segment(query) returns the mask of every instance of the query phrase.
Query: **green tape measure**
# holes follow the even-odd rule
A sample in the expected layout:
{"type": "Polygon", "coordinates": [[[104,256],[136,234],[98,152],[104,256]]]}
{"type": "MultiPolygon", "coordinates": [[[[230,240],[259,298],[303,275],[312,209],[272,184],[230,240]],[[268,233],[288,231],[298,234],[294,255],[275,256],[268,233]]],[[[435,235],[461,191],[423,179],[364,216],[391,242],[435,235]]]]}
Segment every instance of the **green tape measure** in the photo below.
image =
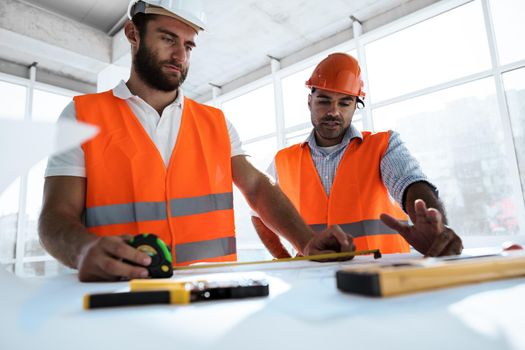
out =
{"type": "Polygon", "coordinates": [[[148,254],[151,258],[151,263],[147,268],[149,272],[149,276],[152,278],[170,278],[173,274],[172,258],[171,253],[166,245],[159,237],[154,234],[148,233],[144,234],[139,234],[128,241],[128,244],[140,251],[148,254]]]}

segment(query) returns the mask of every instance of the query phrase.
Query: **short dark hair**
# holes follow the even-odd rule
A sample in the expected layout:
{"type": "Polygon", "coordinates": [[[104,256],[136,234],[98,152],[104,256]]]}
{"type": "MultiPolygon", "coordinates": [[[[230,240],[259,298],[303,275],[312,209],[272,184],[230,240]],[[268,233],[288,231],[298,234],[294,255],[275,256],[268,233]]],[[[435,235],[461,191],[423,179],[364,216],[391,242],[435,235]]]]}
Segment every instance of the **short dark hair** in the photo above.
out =
{"type": "Polygon", "coordinates": [[[152,14],[138,13],[133,16],[132,21],[137,28],[139,32],[140,37],[142,40],[145,36],[147,31],[147,25],[150,21],[155,19],[159,15],[152,14]]]}
{"type": "MultiPolygon", "coordinates": [[[[358,109],[364,108],[365,106],[364,101],[358,96],[353,96],[356,97],[356,105],[358,109]]],[[[314,87],[311,88],[311,93],[313,94],[316,90],[316,88],[314,87]]]]}

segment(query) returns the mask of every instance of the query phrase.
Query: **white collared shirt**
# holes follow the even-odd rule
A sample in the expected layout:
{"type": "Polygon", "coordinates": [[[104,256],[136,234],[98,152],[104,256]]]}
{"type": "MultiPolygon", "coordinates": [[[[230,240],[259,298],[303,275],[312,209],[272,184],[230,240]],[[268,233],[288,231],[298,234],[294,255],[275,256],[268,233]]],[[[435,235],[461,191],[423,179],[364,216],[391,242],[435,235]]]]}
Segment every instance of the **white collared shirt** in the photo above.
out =
{"type": "MultiPolygon", "coordinates": [[[[183,91],[179,88],[177,98],[162,111],[161,117],[156,110],[139,97],[132,94],[123,80],[112,91],[115,97],[125,100],[145,130],[156,146],[161,155],[164,162],[167,167],[178,136],[181,120],[184,100],[183,95],[183,91]]],[[[69,176],[86,177],[84,152],[82,148],[79,146],[72,149],[54,156],[50,157],[45,174],[46,177],[51,176],[69,176]]],[[[242,149],[242,144],[237,132],[231,123],[226,119],[227,127],[230,139],[231,147],[231,156],[244,155],[247,153],[242,149]]],[[[59,117],[58,121],[69,120],[76,120],[76,113],[74,101],[68,104],[59,117]]]]}

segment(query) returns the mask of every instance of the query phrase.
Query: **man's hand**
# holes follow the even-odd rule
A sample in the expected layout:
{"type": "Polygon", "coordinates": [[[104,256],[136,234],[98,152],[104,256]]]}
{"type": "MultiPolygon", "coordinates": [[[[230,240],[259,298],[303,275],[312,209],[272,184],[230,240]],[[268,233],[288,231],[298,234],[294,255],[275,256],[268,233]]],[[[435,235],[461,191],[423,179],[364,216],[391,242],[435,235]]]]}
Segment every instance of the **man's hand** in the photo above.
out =
{"type": "MultiPolygon", "coordinates": [[[[352,236],[346,233],[337,225],[334,225],[329,227],[321,233],[314,235],[312,239],[307,244],[304,250],[304,255],[315,255],[342,252],[351,252],[355,250],[355,247],[352,236]]],[[[335,259],[337,261],[351,260],[353,256],[335,259]]],[[[332,260],[321,260],[324,261],[334,261],[332,260]]]]}
{"type": "Polygon", "coordinates": [[[79,280],[83,282],[106,280],[114,280],[138,278],[144,278],[148,277],[148,270],[142,266],[148,266],[151,262],[151,257],[145,253],[138,250],[127,244],[126,241],[131,236],[123,235],[124,236],[102,237],[98,237],[85,245],[81,251],[78,261],[79,280]],[[134,266],[121,260],[125,260],[141,266],[134,266]]]}
{"type": "Polygon", "coordinates": [[[403,236],[407,241],[411,245],[422,254],[432,257],[461,254],[463,247],[462,242],[459,236],[450,228],[443,223],[443,219],[441,213],[437,210],[433,208],[427,209],[425,202],[421,199],[417,199],[414,204],[415,210],[415,216],[414,225],[410,226],[399,222],[399,221],[387,214],[382,214],[380,219],[388,226],[403,236]]]}

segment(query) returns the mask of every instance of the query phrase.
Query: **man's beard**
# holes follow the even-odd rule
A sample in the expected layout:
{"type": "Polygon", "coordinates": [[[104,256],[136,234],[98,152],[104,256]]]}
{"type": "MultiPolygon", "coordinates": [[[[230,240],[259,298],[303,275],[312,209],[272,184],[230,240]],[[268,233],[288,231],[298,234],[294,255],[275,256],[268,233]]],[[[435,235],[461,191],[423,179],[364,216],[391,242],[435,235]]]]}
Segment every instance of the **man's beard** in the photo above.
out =
{"type": "Polygon", "coordinates": [[[174,60],[159,61],[158,56],[145,45],[144,40],[141,40],[138,51],[137,52],[133,59],[135,69],[139,76],[146,84],[155,89],[166,92],[177,90],[186,78],[188,71],[188,67],[185,68],[179,63],[174,60]],[[176,76],[176,73],[167,75],[161,68],[165,65],[172,65],[178,67],[180,70],[180,78],[176,76]]]}

